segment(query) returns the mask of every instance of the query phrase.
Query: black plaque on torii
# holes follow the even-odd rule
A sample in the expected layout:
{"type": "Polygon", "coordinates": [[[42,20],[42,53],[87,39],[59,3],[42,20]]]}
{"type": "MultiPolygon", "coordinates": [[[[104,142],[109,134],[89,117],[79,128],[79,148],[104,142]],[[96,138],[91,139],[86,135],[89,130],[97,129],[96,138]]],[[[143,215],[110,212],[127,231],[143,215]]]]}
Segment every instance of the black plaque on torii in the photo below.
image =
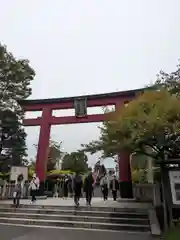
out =
{"type": "Polygon", "coordinates": [[[76,117],[83,117],[87,116],[87,99],[85,98],[78,98],[74,100],[74,104],[75,114],[76,117]]]}

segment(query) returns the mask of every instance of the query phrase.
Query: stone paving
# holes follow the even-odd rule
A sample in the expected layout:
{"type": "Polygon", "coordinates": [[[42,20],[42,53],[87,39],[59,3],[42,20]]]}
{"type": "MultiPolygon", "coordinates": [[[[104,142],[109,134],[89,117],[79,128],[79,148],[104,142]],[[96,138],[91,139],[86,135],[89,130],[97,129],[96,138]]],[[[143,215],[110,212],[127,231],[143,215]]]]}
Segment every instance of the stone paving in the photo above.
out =
{"type": "MultiPolygon", "coordinates": [[[[135,202],[132,200],[122,200],[120,199],[116,202],[111,199],[111,197],[105,204],[102,198],[97,198],[97,197],[92,199],[92,206],[95,207],[105,207],[124,208],[132,208],[149,209],[151,208],[151,204],[145,203],[139,203],[135,202]]],[[[35,202],[34,205],[51,206],[70,206],[74,205],[73,199],[71,198],[66,199],[56,198],[49,198],[45,199],[40,199],[35,202]]],[[[30,204],[30,200],[21,199],[21,204],[30,204]]],[[[12,202],[12,200],[9,200],[5,201],[0,201],[0,204],[11,204],[12,202]]],[[[85,206],[86,204],[86,202],[84,198],[81,198],[80,203],[81,206],[85,206]]]]}
{"type": "Polygon", "coordinates": [[[109,232],[97,231],[93,231],[85,230],[87,231],[71,230],[54,229],[38,228],[32,228],[8,226],[4,226],[0,225],[0,231],[1,235],[0,239],[5,240],[51,240],[49,239],[56,240],[93,240],[101,240],[99,239],[107,240],[111,239],[116,240],[124,240],[122,239],[131,240],[152,240],[151,236],[148,235],[150,234],[140,233],[133,233],[133,234],[122,232],[109,232]]]}

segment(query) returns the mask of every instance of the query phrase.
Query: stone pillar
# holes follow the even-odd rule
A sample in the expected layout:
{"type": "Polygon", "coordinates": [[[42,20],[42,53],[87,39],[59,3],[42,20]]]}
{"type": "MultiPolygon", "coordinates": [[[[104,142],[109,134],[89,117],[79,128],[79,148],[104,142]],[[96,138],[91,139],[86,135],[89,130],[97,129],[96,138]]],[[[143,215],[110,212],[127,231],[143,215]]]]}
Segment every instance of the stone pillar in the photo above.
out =
{"type": "MultiPolygon", "coordinates": [[[[152,183],[152,185],[154,181],[153,170],[153,161],[152,157],[148,156],[146,157],[147,159],[147,168],[148,170],[147,175],[147,179],[148,183],[152,183]]],[[[150,154],[152,153],[152,150],[150,148],[146,148],[146,152],[150,154]]]]}
{"type": "Polygon", "coordinates": [[[119,173],[120,189],[120,194],[121,198],[125,198],[132,199],[133,197],[133,191],[131,175],[130,158],[130,154],[129,154],[125,152],[120,152],[118,156],[119,169],[119,173]]]}
{"type": "Polygon", "coordinates": [[[47,161],[48,154],[49,148],[50,130],[51,126],[50,125],[50,120],[52,116],[52,112],[51,109],[45,108],[44,108],[42,112],[42,118],[41,122],[39,139],[37,152],[36,165],[36,174],[40,181],[39,195],[43,195],[44,189],[44,182],[46,177],[47,161]]]}

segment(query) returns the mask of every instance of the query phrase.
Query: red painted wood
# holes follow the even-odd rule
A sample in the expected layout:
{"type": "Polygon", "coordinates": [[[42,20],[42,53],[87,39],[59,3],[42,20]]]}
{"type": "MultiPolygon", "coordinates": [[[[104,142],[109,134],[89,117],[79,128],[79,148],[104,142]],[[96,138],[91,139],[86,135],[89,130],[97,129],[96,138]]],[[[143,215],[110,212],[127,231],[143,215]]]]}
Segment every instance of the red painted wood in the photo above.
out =
{"type": "Polygon", "coordinates": [[[46,176],[46,174],[47,160],[49,147],[50,131],[51,126],[47,120],[51,118],[51,110],[50,110],[46,108],[46,109],[43,110],[42,115],[42,119],[41,123],[39,139],[37,152],[36,165],[36,173],[40,180],[40,181],[44,181],[46,176]]]}
{"type": "Polygon", "coordinates": [[[52,125],[69,124],[83,123],[87,123],[100,122],[105,121],[106,117],[106,115],[104,114],[98,114],[94,115],[89,115],[85,117],[82,117],[78,118],[74,116],[60,117],[52,117],[52,120],[51,118],[50,122],[52,125]]]}
{"type": "Polygon", "coordinates": [[[118,156],[119,170],[119,178],[120,182],[128,182],[132,181],[131,176],[130,158],[130,157],[129,153],[125,152],[121,152],[121,154],[120,152],[118,156]]]}
{"type": "MultiPolygon", "coordinates": [[[[97,122],[101,122],[106,120],[106,114],[96,114],[87,116],[82,118],[78,118],[74,116],[60,117],[56,117],[52,116],[52,110],[63,109],[69,109],[73,108],[73,98],[66,101],[60,101],[59,103],[37,104],[31,104],[33,105],[23,103],[22,107],[24,111],[42,111],[42,116],[34,119],[25,119],[23,123],[25,127],[26,126],[36,126],[40,125],[40,131],[38,147],[37,153],[36,168],[36,173],[41,182],[45,180],[46,172],[46,164],[48,153],[50,134],[50,129],[51,125],[69,124],[80,123],[97,122]]],[[[129,96],[114,96],[109,97],[108,95],[105,97],[96,97],[93,99],[87,99],[87,106],[90,107],[114,105],[116,106],[116,110],[123,106],[125,102],[133,98],[129,96]]],[[[131,181],[131,175],[129,159],[129,155],[125,153],[120,153],[119,158],[120,181],[131,181]]]]}
{"type": "MultiPolygon", "coordinates": [[[[46,120],[48,121],[50,125],[56,125],[69,124],[82,123],[86,123],[101,122],[106,120],[106,114],[92,114],[94,115],[89,115],[85,117],[78,118],[74,116],[56,117],[53,116],[46,120]]],[[[23,124],[25,126],[40,126],[41,124],[42,119],[40,116],[39,118],[33,119],[24,119],[23,124]]]]}
{"type": "MultiPolygon", "coordinates": [[[[63,102],[47,104],[42,104],[24,105],[24,106],[22,105],[24,111],[40,111],[44,108],[49,108],[53,110],[64,109],[72,109],[73,107],[73,102],[71,101],[66,101],[68,102],[63,102]]],[[[117,103],[122,104],[124,104],[125,101],[129,100],[129,97],[124,97],[125,96],[121,97],[108,98],[96,99],[91,99],[87,100],[87,107],[96,107],[101,106],[103,107],[109,105],[116,105],[117,103]]]]}
{"type": "Polygon", "coordinates": [[[26,126],[40,126],[41,124],[41,117],[37,117],[39,118],[29,119],[24,119],[23,121],[23,125],[26,126]]]}

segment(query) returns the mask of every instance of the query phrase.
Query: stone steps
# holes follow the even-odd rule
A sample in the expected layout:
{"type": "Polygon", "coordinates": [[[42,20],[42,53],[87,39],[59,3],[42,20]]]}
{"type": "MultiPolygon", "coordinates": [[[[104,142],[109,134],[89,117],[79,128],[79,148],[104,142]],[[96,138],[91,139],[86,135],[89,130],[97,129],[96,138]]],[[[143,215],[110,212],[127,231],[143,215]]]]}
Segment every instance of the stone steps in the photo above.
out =
{"type": "Polygon", "coordinates": [[[0,224],[24,225],[29,226],[44,227],[51,228],[55,227],[59,228],[84,229],[90,229],[116,231],[146,232],[150,232],[150,228],[147,211],[143,211],[136,209],[122,209],[118,208],[98,207],[87,207],[83,206],[79,207],[67,206],[49,206],[27,205],[23,205],[19,208],[15,208],[10,205],[3,204],[5,205],[0,205],[0,224]]]}
{"type": "Polygon", "coordinates": [[[11,217],[11,218],[37,219],[44,220],[42,219],[51,220],[56,220],[71,221],[88,222],[88,221],[92,222],[111,223],[128,224],[132,224],[137,225],[135,224],[144,225],[148,225],[149,223],[148,219],[134,218],[128,218],[128,215],[126,218],[112,217],[91,216],[87,216],[69,215],[49,214],[29,213],[9,212],[0,212],[0,218],[7,218],[11,217]]]}
{"type": "Polygon", "coordinates": [[[0,223],[7,223],[17,224],[30,225],[43,226],[52,227],[50,226],[73,228],[86,228],[101,229],[112,230],[121,231],[119,230],[128,231],[133,231],[148,232],[149,230],[149,226],[139,225],[119,224],[104,223],[90,222],[71,221],[57,220],[39,220],[35,219],[13,218],[0,218],[0,223]]]}
{"type": "Polygon", "coordinates": [[[73,215],[71,214],[78,216],[97,216],[101,217],[122,218],[131,218],[135,219],[138,218],[142,219],[147,220],[147,213],[128,212],[121,210],[123,211],[107,211],[107,209],[100,208],[99,212],[96,208],[95,210],[92,208],[80,208],[68,209],[64,208],[60,209],[50,208],[17,208],[7,207],[5,208],[0,208],[0,213],[10,212],[11,213],[17,212],[27,214],[32,214],[30,213],[38,214],[55,215],[53,214],[64,215],[73,215]]]}
{"type": "MultiPolygon", "coordinates": [[[[21,202],[19,209],[22,208],[30,209],[34,208],[43,209],[50,209],[63,210],[61,209],[68,210],[75,210],[78,208],[78,211],[83,210],[87,210],[89,207],[85,205],[74,206],[74,204],[68,205],[60,205],[61,203],[61,201],[59,205],[47,205],[29,204],[22,204],[21,202]]],[[[91,211],[97,211],[120,212],[124,212],[141,213],[147,213],[147,209],[132,208],[120,207],[111,207],[107,205],[102,203],[102,205],[100,206],[93,206],[93,205],[90,207],[91,211]]],[[[9,203],[5,204],[0,204],[0,208],[9,208],[14,206],[13,204],[9,203]]],[[[31,203],[30,201],[29,203],[31,203]]]]}

